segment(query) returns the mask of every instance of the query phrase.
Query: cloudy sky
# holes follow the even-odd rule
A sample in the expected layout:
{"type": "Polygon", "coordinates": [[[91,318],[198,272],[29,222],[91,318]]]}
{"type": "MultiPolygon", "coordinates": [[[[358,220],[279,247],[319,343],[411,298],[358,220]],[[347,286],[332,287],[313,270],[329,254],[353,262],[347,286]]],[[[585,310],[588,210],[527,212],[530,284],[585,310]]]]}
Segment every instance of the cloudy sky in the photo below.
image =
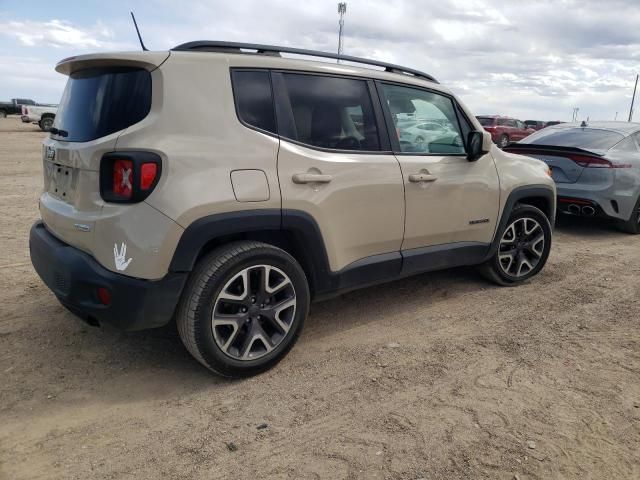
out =
{"type": "MultiPolygon", "coordinates": [[[[429,72],[461,96],[476,114],[507,114],[521,119],[570,120],[574,106],[580,108],[580,118],[608,120],[627,118],[636,73],[640,73],[640,6],[637,0],[578,1],[568,0],[415,0],[411,1],[348,0],[345,30],[345,53],[397,63],[429,72]]],[[[337,43],[337,2],[332,0],[285,1],[281,0],[148,0],[144,1],[44,0],[0,0],[0,98],[29,97],[42,102],[58,102],[66,79],[54,71],[54,64],[62,58],[77,54],[107,50],[138,50],[138,44],[128,11],[134,9],[146,44],[151,50],[163,50],[189,40],[208,39],[275,44],[334,51],[337,43]]]]}

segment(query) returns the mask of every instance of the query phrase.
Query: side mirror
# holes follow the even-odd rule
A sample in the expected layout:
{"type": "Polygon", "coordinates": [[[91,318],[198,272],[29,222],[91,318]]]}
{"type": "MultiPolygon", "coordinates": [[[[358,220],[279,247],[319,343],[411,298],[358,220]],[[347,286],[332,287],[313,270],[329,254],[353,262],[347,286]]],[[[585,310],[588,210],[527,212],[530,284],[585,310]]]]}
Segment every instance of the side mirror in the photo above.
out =
{"type": "Polygon", "coordinates": [[[468,135],[467,140],[467,159],[470,161],[474,161],[478,160],[481,156],[490,150],[484,148],[485,138],[485,133],[489,132],[474,131],[470,131],[468,135]]]}

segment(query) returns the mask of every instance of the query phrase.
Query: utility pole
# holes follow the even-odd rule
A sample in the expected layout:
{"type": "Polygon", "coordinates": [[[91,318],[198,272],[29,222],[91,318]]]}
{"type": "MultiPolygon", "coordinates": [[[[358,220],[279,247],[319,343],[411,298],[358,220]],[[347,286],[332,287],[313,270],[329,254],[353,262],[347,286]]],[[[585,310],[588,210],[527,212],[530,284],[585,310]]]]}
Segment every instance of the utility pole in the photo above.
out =
{"type": "MultiPolygon", "coordinates": [[[[346,13],[347,3],[345,2],[338,3],[339,23],[338,51],[338,55],[343,55],[343,37],[344,21],[344,17],[346,13]]],[[[338,58],[338,64],[340,61],[338,58]]]]}
{"type": "Polygon", "coordinates": [[[637,74],[635,84],[632,98],[629,115],[628,121],[630,122],[632,121],[633,113],[634,102],[638,83],[638,79],[640,75],[637,74]]]}
{"type": "Polygon", "coordinates": [[[573,109],[572,122],[576,122],[578,119],[578,115],[579,109],[578,107],[574,107],[573,109]]]}
{"type": "Polygon", "coordinates": [[[616,112],[615,114],[614,121],[617,121],[617,117],[619,112],[616,112]]]}

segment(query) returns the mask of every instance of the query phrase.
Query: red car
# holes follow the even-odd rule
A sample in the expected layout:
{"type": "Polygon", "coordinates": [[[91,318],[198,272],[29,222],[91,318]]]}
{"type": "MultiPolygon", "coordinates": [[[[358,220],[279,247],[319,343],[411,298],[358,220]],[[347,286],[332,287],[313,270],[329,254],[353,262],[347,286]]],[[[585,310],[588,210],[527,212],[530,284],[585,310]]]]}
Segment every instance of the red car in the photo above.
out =
{"type": "Polygon", "coordinates": [[[501,148],[503,148],[512,142],[516,142],[535,132],[535,130],[526,126],[522,121],[510,117],[498,116],[478,116],[476,117],[485,130],[491,133],[493,141],[501,148]]]}

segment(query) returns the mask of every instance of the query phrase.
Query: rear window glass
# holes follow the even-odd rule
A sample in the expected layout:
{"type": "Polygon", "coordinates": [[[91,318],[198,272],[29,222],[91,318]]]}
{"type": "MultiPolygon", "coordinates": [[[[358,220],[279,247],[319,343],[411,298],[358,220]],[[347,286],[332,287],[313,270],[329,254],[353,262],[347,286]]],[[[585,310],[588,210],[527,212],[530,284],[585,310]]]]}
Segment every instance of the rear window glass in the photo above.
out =
{"type": "Polygon", "coordinates": [[[84,142],[96,139],[124,129],[144,119],[150,111],[151,103],[151,76],[149,72],[138,68],[119,67],[115,68],[86,69],[71,74],[62,97],[55,121],[54,127],[67,133],[67,136],[53,136],[59,139],[72,142],[84,142]]]}
{"type": "Polygon", "coordinates": [[[276,124],[273,105],[270,75],[268,71],[234,71],[232,76],[234,93],[237,111],[240,119],[247,124],[272,133],[276,133],[276,124]]]}
{"type": "Polygon", "coordinates": [[[524,144],[533,144],[581,148],[587,150],[608,150],[625,137],[614,131],[585,128],[556,128],[554,129],[546,128],[535,133],[518,142],[524,144]]]}
{"type": "Polygon", "coordinates": [[[494,124],[495,119],[494,118],[480,117],[476,117],[479,122],[482,126],[493,126],[494,124]]]}

